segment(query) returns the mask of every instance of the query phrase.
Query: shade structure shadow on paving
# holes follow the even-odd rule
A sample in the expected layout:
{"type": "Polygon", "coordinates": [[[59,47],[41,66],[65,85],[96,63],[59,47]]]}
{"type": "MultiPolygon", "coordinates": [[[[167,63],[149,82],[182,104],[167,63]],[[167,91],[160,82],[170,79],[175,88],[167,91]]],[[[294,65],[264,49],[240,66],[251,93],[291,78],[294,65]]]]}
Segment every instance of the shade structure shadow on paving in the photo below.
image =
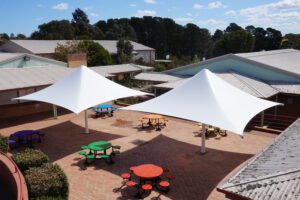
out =
{"type": "MultiPolygon", "coordinates": [[[[122,137],[119,135],[117,135],[103,132],[94,130],[93,129],[89,135],[82,132],[84,131],[83,127],[71,122],[72,121],[67,121],[62,123],[39,130],[43,133],[45,133],[45,137],[43,138],[41,143],[34,144],[35,149],[39,149],[48,155],[51,161],[53,162],[74,153],[79,152],[82,145],[86,145],[94,141],[103,140],[107,141],[116,139],[122,137]]],[[[12,151],[19,151],[25,148],[17,148],[12,151]]]]}
{"type": "MultiPolygon", "coordinates": [[[[172,184],[170,192],[166,194],[162,194],[172,199],[198,199],[196,200],[206,199],[212,191],[223,178],[234,169],[253,155],[228,152],[207,148],[208,153],[204,156],[199,156],[200,150],[199,146],[189,144],[172,139],[163,135],[159,135],[150,141],[134,140],[130,142],[138,146],[130,150],[123,152],[119,156],[115,157],[115,163],[111,165],[108,165],[100,160],[93,163],[87,167],[83,165],[83,160],[74,160],[73,166],[78,167],[79,173],[86,168],[91,168],[94,170],[105,170],[118,176],[124,172],[129,172],[129,167],[147,163],[155,164],[161,166],[167,166],[176,177],[177,178],[170,183],[172,184]]],[[[126,195],[129,195],[121,190],[119,194],[120,199],[127,199],[126,195]]],[[[121,186],[122,180],[120,176],[120,183],[114,186],[117,188],[121,186]]]]}
{"type": "MultiPolygon", "coordinates": [[[[53,111],[48,111],[50,112],[46,112],[34,114],[26,116],[22,116],[10,118],[5,118],[0,120],[0,129],[14,126],[32,122],[47,120],[51,120],[52,118],[54,121],[53,115],[53,111]]],[[[58,109],[58,115],[62,115],[71,113],[71,112],[65,109],[58,109]]]]}

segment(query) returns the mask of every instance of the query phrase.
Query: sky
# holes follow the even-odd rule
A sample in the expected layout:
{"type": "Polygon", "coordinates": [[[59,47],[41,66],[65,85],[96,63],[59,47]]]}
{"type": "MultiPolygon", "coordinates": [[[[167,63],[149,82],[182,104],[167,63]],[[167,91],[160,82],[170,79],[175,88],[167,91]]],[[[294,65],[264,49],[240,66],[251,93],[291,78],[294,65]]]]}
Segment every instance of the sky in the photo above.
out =
{"type": "Polygon", "coordinates": [[[153,16],[166,17],[174,19],[178,23],[184,25],[188,23],[192,23],[196,24],[200,27],[209,29],[212,33],[217,29],[225,30],[229,23],[234,22],[241,26],[252,25],[265,28],[270,27],[276,28],[284,33],[300,33],[300,0],[204,0],[1,0],[0,25],[0,33],[22,33],[28,36],[34,31],[38,29],[38,25],[53,20],[67,19],[71,20],[73,11],[77,8],[84,10],[88,15],[92,24],[100,20],[106,20],[110,18],[153,16]]]}

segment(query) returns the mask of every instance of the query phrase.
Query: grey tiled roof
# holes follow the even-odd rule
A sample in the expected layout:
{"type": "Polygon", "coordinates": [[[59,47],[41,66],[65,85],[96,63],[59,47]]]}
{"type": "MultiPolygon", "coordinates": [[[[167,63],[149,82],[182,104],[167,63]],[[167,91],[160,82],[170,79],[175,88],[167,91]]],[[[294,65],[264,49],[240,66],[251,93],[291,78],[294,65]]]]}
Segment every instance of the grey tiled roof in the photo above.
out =
{"type": "MultiPolygon", "coordinates": [[[[64,45],[69,41],[67,40],[12,40],[10,41],[22,47],[35,54],[45,54],[54,53],[55,49],[59,43],[60,44],[64,45]]],[[[95,40],[93,41],[97,42],[105,48],[109,53],[113,54],[117,53],[117,49],[116,44],[117,44],[117,40],[95,40]]],[[[136,51],[150,50],[154,50],[154,49],[138,43],[131,41],[130,41],[133,46],[133,50],[136,51]]]]}
{"type": "Polygon", "coordinates": [[[278,200],[283,199],[295,200],[300,199],[300,118],[289,127],[269,146],[261,153],[259,154],[243,168],[227,181],[219,187],[222,190],[252,199],[278,200]]]}

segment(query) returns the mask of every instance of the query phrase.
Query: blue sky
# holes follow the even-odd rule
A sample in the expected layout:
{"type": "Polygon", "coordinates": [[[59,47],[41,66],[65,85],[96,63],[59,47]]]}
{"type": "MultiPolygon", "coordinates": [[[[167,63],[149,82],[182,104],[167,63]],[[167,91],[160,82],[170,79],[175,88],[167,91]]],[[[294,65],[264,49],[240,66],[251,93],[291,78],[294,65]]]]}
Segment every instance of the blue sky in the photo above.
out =
{"type": "Polygon", "coordinates": [[[201,27],[209,29],[213,33],[216,28],[223,29],[232,21],[242,26],[252,25],[263,27],[273,27],[280,30],[284,33],[300,33],[300,0],[214,0],[216,1],[208,0],[1,0],[0,25],[0,32],[11,33],[23,33],[28,35],[37,29],[38,25],[56,19],[72,19],[72,13],[76,8],[80,8],[88,14],[89,18],[92,23],[110,18],[115,18],[150,15],[153,16],[168,17],[183,25],[190,22],[196,24],[201,27]]]}

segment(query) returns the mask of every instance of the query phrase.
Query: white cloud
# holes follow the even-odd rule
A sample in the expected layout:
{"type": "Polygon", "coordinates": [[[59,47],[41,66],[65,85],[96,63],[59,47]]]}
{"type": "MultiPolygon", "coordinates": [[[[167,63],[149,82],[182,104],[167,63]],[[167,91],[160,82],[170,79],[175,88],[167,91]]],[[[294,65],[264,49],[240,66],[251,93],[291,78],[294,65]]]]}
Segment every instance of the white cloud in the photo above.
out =
{"type": "Polygon", "coordinates": [[[190,22],[194,20],[193,18],[186,18],[182,17],[184,18],[175,18],[174,20],[178,22],[186,22],[184,23],[190,22]]]}
{"type": "Polygon", "coordinates": [[[199,10],[203,8],[204,8],[204,6],[198,3],[195,3],[193,6],[193,7],[195,10],[199,10]]]}
{"type": "Polygon", "coordinates": [[[151,16],[155,16],[156,15],[156,11],[150,10],[138,10],[135,15],[136,17],[151,16]]]}
{"type": "Polygon", "coordinates": [[[92,12],[91,14],[90,12],[90,16],[93,17],[99,17],[99,14],[97,13],[92,12]]]}
{"type": "Polygon", "coordinates": [[[281,30],[284,32],[288,30],[294,32],[299,31],[300,21],[300,0],[282,0],[272,3],[264,4],[252,7],[250,7],[239,10],[238,14],[242,20],[242,23],[247,25],[251,24],[255,26],[259,26],[264,28],[271,27],[281,30]]]}
{"type": "Polygon", "coordinates": [[[70,6],[66,3],[60,3],[55,5],[51,8],[58,10],[67,10],[69,7],[70,6]]]}
{"type": "Polygon", "coordinates": [[[211,2],[206,5],[204,5],[197,3],[194,4],[193,7],[195,10],[206,9],[212,9],[223,8],[227,8],[226,4],[225,6],[221,1],[214,1],[212,2],[211,2]]]}
{"type": "Polygon", "coordinates": [[[130,7],[136,7],[136,4],[129,4],[130,7]]]}
{"type": "Polygon", "coordinates": [[[83,10],[88,11],[88,10],[92,10],[92,7],[91,6],[87,6],[83,8],[83,10]]]}
{"type": "Polygon", "coordinates": [[[224,4],[220,1],[216,1],[214,2],[210,2],[207,6],[208,9],[225,8],[228,6],[222,5],[224,4]]]}
{"type": "Polygon", "coordinates": [[[228,24],[227,22],[220,20],[212,19],[209,19],[205,20],[201,20],[196,23],[200,26],[208,27],[216,29],[221,29],[221,30],[226,28],[228,24]]]}
{"type": "Polygon", "coordinates": [[[230,16],[236,16],[237,14],[237,12],[233,10],[228,10],[230,11],[225,12],[225,15],[230,16]]]}
{"type": "Polygon", "coordinates": [[[145,3],[151,4],[155,4],[156,2],[156,0],[144,0],[145,3]]]}

